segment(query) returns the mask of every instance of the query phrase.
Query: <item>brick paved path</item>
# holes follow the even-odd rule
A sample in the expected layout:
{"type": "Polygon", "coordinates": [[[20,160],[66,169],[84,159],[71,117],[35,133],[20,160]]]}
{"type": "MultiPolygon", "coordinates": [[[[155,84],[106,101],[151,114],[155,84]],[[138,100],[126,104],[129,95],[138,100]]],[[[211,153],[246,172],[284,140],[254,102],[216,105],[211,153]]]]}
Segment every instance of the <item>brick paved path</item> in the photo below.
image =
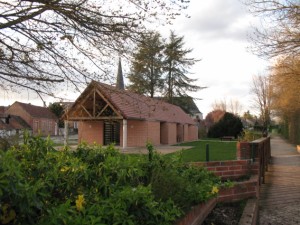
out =
{"type": "Polygon", "coordinates": [[[286,142],[277,136],[271,138],[271,150],[272,160],[267,173],[265,183],[261,186],[259,204],[259,225],[289,225],[300,224],[300,154],[296,151],[296,147],[286,142]]]}

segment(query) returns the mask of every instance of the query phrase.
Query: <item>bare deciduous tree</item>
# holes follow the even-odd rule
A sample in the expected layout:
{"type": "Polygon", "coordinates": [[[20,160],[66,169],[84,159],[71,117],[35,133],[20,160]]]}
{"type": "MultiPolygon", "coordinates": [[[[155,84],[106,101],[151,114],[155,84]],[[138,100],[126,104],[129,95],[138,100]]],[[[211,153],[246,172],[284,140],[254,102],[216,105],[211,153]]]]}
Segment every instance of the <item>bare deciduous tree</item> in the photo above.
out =
{"type": "Polygon", "coordinates": [[[299,0],[283,0],[285,1],[277,0],[242,0],[250,7],[250,11],[254,14],[262,17],[261,26],[257,28],[253,36],[254,44],[255,44],[254,49],[259,55],[271,57],[282,55],[299,55],[300,51],[300,4],[299,0]]]}
{"type": "Polygon", "coordinates": [[[262,121],[264,129],[267,130],[268,126],[270,125],[271,119],[271,110],[272,96],[272,92],[270,82],[270,78],[267,76],[257,75],[259,76],[253,76],[251,89],[251,93],[252,93],[254,97],[253,100],[254,102],[253,107],[259,111],[259,115],[262,121]]]}
{"type": "Polygon", "coordinates": [[[83,0],[0,0],[0,87],[4,90],[17,91],[21,88],[29,89],[40,94],[54,95],[58,92],[56,84],[66,82],[77,88],[93,79],[102,81],[107,78],[112,56],[117,53],[124,53],[139,40],[141,34],[146,32],[145,24],[153,22],[168,23],[185,9],[190,0],[170,0],[166,1],[154,0],[125,0],[117,1],[111,0],[105,1],[83,0]]]}
{"type": "Polygon", "coordinates": [[[233,114],[238,115],[242,112],[243,107],[241,103],[236,99],[230,99],[230,100],[228,103],[226,99],[217,101],[215,101],[212,105],[213,110],[223,110],[221,111],[229,112],[233,114]]]}

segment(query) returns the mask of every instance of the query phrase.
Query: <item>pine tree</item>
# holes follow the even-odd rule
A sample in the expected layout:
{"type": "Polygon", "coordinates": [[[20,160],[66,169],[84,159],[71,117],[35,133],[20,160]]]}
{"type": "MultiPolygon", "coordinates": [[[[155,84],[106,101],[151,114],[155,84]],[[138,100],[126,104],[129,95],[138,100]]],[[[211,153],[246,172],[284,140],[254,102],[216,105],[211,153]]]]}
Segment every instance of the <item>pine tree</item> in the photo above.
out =
{"type": "Polygon", "coordinates": [[[134,56],[132,63],[131,73],[129,74],[128,78],[131,83],[129,86],[129,89],[137,93],[147,95],[154,98],[154,94],[162,89],[162,85],[163,49],[164,49],[160,34],[156,32],[150,32],[149,34],[144,36],[143,40],[138,46],[137,51],[134,56]]]}
{"type": "Polygon", "coordinates": [[[198,79],[192,79],[187,76],[190,72],[189,73],[189,68],[197,62],[198,60],[194,58],[188,58],[188,54],[192,52],[192,49],[184,49],[184,36],[178,36],[171,30],[169,41],[166,45],[164,52],[165,56],[164,71],[166,75],[165,78],[166,87],[165,88],[165,95],[169,102],[173,103],[172,102],[173,97],[178,96],[187,96],[187,91],[197,91],[204,88],[193,84],[198,79]]]}

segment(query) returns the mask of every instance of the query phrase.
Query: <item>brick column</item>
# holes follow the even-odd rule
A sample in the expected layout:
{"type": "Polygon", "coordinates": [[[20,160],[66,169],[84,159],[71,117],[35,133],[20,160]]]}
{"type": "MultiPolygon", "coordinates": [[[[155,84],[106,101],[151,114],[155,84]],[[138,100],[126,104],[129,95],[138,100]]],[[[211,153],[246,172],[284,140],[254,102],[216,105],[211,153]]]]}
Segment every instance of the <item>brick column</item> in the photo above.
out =
{"type": "Polygon", "coordinates": [[[237,142],[237,158],[238,160],[245,159],[251,159],[251,146],[249,142],[237,142]]]}

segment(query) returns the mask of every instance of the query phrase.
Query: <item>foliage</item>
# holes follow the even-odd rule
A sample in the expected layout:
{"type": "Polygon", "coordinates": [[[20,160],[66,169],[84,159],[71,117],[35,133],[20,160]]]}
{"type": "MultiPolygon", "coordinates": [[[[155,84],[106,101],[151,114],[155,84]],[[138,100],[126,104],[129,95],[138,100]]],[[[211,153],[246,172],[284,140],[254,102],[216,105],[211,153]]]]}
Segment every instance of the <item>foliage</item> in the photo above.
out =
{"type": "Polygon", "coordinates": [[[64,112],[64,110],[63,106],[59,103],[50,103],[48,107],[52,113],[54,113],[57,117],[58,119],[59,117],[59,121],[58,124],[59,128],[63,128],[64,126],[64,122],[61,118],[64,112]]]}
{"type": "MultiPolygon", "coordinates": [[[[205,161],[206,159],[206,145],[209,144],[210,158],[211,161],[228,160],[235,160],[236,158],[236,141],[224,142],[223,142],[218,139],[219,140],[209,139],[206,140],[201,140],[192,142],[188,142],[178,145],[181,146],[192,146],[192,148],[184,150],[183,149],[181,155],[183,163],[184,162],[188,162],[205,161]]],[[[167,155],[165,157],[169,157],[177,153],[172,153],[167,155]]]]}
{"type": "Polygon", "coordinates": [[[136,52],[133,56],[131,72],[128,77],[131,83],[132,84],[128,87],[135,92],[141,94],[146,94],[153,98],[156,92],[161,92],[168,102],[172,103],[175,96],[190,98],[186,93],[188,91],[196,91],[202,89],[202,87],[193,84],[197,79],[192,79],[187,76],[190,72],[188,71],[191,66],[195,64],[198,60],[186,57],[193,49],[184,49],[184,43],[183,36],[178,36],[171,30],[169,41],[163,40],[158,32],[152,32],[148,35],[144,35],[141,43],[137,47],[136,52]]]}
{"type": "Polygon", "coordinates": [[[200,60],[192,58],[187,58],[188,54],[192,52],[192,49],[184,49],[184,37],[176,35],[174,31],[171,31],[168,42],[165,44],[164,53],[165,58],[164,62],[165,82],[166,86],[164,95],[167,97],[168,101],[172,103],[172,98],[176,96],[187,96],[186,92],[189,91],[194,92],[203,88],[192,83],[198,80],[196,79],[192,79],[187,76],[190,72],[188,71],[190,67],[200,60]]]}
{"type": "Polygon", "coordinates": [[[163,47],[161,36],[158,32],[152,32],[148,35],[144,35],[142,42],[138,46],[132,62],[132,68],[131,73],[127,76],[131,84],[128,88],[136,93],[149,95],[150,97],[154,97],[155,92],[159,91],[163,88],[162,77],[162,70],[163,64],[162,60],[163,54],[162,55],[163,47]]]}
{"type": "Polygon", "coordinates": [[[272,107],[276,114],[280,119],[282,124],[282,128],[281,130],[283,133],[291,142],[296,144],[300,143],[300,124],[299,120],[300,110],[300,97],[299,88],[300,82],[299,78],[300,68],[300,61],[299,57],[285,57],[278,60],[272,71],[271,79],[271,83],[273,87],[273,103],[272,107]]]}
{"type": "Polygon", "coordinates": [[[242,141],[245,141],[249,142],[253,141],[262,137],[262,132],[258,132],[254,130],[244,130],[242,133],[241,137],[238,138],[242,141]]]}
{"type": "Polygon", "coordinates": [[[239,136],[243,129],[243,125],[240,118],[239,117],[234,115],[231,113],[226,112],[222,118],[209,129],[208,133],[208,137],[213,138],[218,138],[224,136],[233,136],[236,138],[239,136]]]}
{"type": "Polygon", "coordinates": [[[205,170],[184,165],[179,158],[166,159],[154,152],[150,161],[144,157],[133,157],[122,154],[112,146],[105,148],[95,145],[91,146],[81,145],[74,151],[56,151],[52,146],[52,140],[38,137],[30,137],[25,134],[24,143],[5,151],[0,151],[0,223],[21,224],[130,224],[171,224],[182,215],[184,209],[192,205],[206,200],[217,195],[219,180],[211,173],[205,170]],[[165,184],[164,189],[167,196],[160,193],[160,184],[165,184]],[[185,192],[180,194],[176,188],[185,192]],[[151,177],[149,172],[151,167],[151,177]]]}
{"type": "Polygon", "coordinates": [[[214,124],[216,123],[224,116],[225,112],[225,111],[219,109],[208,113],[205,118],[205,124],[208,129],[214,124]]]}
{"type": "Polygon", "coordinates": [[[66,84],[76,90],[91,80],[107,80],[110,74],[111,59],[119,54],[127,54],[140,39],[140,35],[147,33],[146,26],[152,23],[168,24],[187,7],[189,0],[172,0],[168,1],[152,0],[133,0],[111,1],[78,0],[70,1],[66,0],[48,1],[33,0],[27,1],[17,0],[0,1],[0,59],[0,88],[9,91],[20,91],[20,89],[29,89],[40,94],[56,95],[59,89],[65,89],[66,84]],[[57,85],[63,81],[65,85],[57,85]]]}

